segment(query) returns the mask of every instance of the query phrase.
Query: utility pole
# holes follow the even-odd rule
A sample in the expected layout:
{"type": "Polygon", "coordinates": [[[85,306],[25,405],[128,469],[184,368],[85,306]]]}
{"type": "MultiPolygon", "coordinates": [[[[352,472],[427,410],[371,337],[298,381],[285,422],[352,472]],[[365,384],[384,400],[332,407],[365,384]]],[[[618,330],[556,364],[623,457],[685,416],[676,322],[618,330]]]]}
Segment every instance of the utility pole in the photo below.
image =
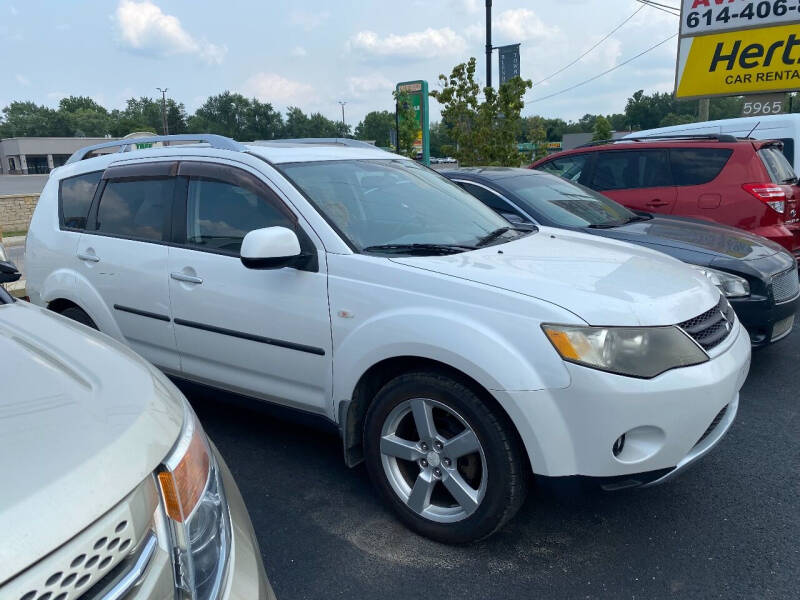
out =
{"type": "Polygon", "coordinates": [[[344,101],[341,100],[337,102],[340,104],[342,111],[342,119],[343,131],[346,126],[345,119],[345,106],[348,102],[344,101]]]}
{"type": "Polygon", "coordinates": [[[699,121],[703,122],[709,120],[710,103],[710,98],[701,98],[699,101],[699,110],[698,115],[699,121]]]}
{"type": "Polygon", "coordinates": [[[486,0],[485,4],[486,10],[486,49],[485,47],[486,55],[486,87],[492,87],[492,71],[491,67],[492,59],[491,23],[491,16],[492,0],[486,0]]]}
{"type": "Polygon", "coordinates": [[[167,114],[166,109],[166,101],[165,97],[168,90],[168,88],[160,89],[162,88],[155,88],[162,93],[162,119],[163,129],[164,135],[169,135],[168,126],[167,114]]]}

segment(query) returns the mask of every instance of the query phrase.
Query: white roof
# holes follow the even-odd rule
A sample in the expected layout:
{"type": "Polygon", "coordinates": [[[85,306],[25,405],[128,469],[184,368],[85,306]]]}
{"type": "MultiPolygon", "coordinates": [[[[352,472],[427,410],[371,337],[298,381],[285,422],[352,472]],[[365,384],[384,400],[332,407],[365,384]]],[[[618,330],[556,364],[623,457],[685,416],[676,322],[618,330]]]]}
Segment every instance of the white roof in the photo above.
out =
{"type": "Polygon", "coordinates": [[[399,155],[387,152],[378,148],[348,146],[329,144],[285,143],[278,141],[274,143],[264,143],[257,145],[247,145],[248,151],[274,163],[309,162],[318,161],[377,159],[406,159],[399,155]]]}

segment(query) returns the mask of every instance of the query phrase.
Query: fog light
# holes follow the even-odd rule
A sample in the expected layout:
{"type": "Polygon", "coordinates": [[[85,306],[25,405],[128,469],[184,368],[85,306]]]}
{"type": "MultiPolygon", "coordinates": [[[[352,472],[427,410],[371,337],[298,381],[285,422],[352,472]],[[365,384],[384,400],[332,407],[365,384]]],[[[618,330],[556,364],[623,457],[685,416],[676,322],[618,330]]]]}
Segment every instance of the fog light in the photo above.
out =
{"type": "Polygon", "coordinates": [[[625,445],[625,434],[623,434],[615,441],[612,447],[612,452],[615,457],[618,457],[623,450],[625,445]]]}

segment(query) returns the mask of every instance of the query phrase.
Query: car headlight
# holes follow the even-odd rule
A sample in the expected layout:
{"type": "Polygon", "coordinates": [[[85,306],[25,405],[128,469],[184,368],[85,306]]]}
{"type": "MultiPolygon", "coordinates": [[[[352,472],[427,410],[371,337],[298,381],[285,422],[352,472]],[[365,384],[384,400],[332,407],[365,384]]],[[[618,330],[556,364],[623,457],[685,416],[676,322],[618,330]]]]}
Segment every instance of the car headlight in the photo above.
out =
{"type": "Polygon", "coordinates": [[[731,298],[740,297],[745,297],[750,295],[750,287],[748,281],[744,278],[708,267],[693,265],[688,265],[704,275],[727,297],[731,298]]]}
{"type": "Polygon", "coordinates": [[[597,327],[547,324],[542,326],[547,337],[564,360],[592,368],[632,377],[651,378],[671,369],[703,363],[710,359],[707,354],[679,328],[673,326],[657,327],[597,327]]]}
{"type": "Polygon", "coordinates": [[[224,576],[230,549],[231,535],[228,509],[218,467],[206,437],[195,414],[187,403],[183,428],[179,439],[157,476],[166,512],[170,521],[173,539],[176,580],[180,598],[191,598],[197,600],[212,600],[218,597],[224,576]]]}

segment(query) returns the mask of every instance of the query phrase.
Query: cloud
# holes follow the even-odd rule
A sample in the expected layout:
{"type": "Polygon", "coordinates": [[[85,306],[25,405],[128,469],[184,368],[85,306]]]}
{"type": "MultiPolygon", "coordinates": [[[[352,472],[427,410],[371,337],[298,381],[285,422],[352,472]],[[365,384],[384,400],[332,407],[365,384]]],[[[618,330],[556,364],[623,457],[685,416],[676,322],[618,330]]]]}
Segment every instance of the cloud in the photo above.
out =
{"type": "Polygon", "coordinates": [[[429,28],[420,32],[414,32],[402,35],[394,34],[383,37],[372,31],[366,30],[357,33],[347,42],[350,50],[374,56],[387,57],[398,57],[406,59],[416,59],[434,56],[463,54],[467,47],[465,39],[448,27],[438,29],[429,28]]]}
{"type": "Polygon", "coordinates": [[[31,83],[29,79],[24,76],[20,74],[15,74],[15,78],[18,83],[23,86],[29,86],[30,84],[31,83]]]}
{"type": "Polygon", "coordinates": [[[292,11],[289,18],[291,24],[302,28],[306,31],[310,31],[318,27],[327,21],[330,16],[330,12],[326,11],[318,12],[314,12],[306,10],[297,9],[292,11]]]}
{"type": "Polygon", "coordinates": [[[305,83],[291,80],[277,74],[260,72],[249,78],[242,87],[243,92],[249,96],[253,96],[262,101],[286,105],[296,103],[304,105],[316,100],[313,86],[305,83]]]}
{"type": "Polygon", "coordinates": [[[20,15],[19,14],[19,10],[13,5],[9,7],[11,15],[14,16],[20,15]]]}
{"type": "Polygon", "coordinates": [[[493,30],[499,33],[512,43],[530,40],[541,40],[555,37],[561,32],[557,26],[548,26],[531,10],[524,8],[501,11],[493,20],[493,30]]]}
{"type": "Polygon", "coordinates": [[[347,78],[348,89],[350,94],[355,97],[360,97],[378,92],[385,92],[387,98],[389,98],[391,93],[394,88],[394,84],[384,76],[377,74],[364,76],[352,76],[347,78]]]}
{"type": "Polygon", "coordinates": [[[483,8],[483,3],[478,0],[450,0],[451,9],[457,11],[462,11],[473,15],[483,8]]]}
{"type": "Polygon", "coordinates": [[[227,51],[227,46],[220,46],[195,38],[184,29],[177,17],[166,14],[156,5],[149,0],[120,0],[114,17],[120,34],[120,43],[123,48],[141,54],[160,57],[181,54],[192,54],[211,64],[221,64],[227,51]]]}
{"type": "Polygon", "coordinates": [[[303,57],[307,56],[307,52],[305,48],[302,46],[295,46],[291,51],[291,56],[298,57],[303,57]]]}

